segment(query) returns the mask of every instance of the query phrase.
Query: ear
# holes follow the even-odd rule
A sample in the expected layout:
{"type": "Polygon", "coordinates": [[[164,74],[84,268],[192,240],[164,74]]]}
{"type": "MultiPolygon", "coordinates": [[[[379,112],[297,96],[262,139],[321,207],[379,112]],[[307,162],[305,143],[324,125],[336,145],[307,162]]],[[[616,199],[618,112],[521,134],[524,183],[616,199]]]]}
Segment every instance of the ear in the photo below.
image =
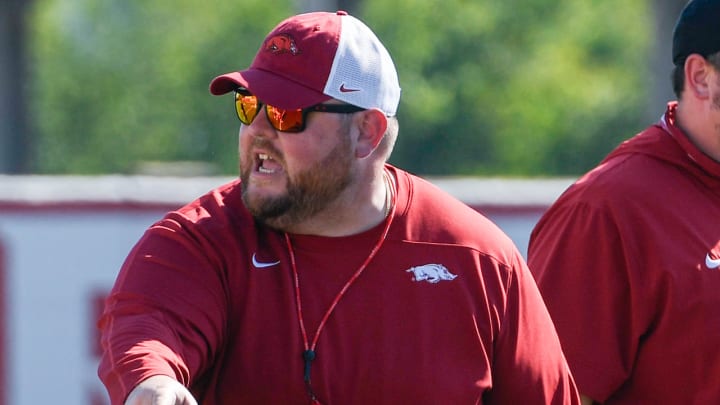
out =
{"type": "Polygon", "coordinates": [[[361,113],[361,121],[358,126],[359,134],[356,149],[356,156],[359,158],[364,158],[370,155],[376,149],[383,137],[387,128],[387,118],[380,110],[374,109],[369,109],[361,113]]]}
{"type": "Polygon", "coordinates": [[[699,54],[692,54],[686,58],[684,67],[685,79],[685,91],[691,92],[697,99],[708,99],[710,96],[710,81],[712,68],[707,60],[699,54]]]}

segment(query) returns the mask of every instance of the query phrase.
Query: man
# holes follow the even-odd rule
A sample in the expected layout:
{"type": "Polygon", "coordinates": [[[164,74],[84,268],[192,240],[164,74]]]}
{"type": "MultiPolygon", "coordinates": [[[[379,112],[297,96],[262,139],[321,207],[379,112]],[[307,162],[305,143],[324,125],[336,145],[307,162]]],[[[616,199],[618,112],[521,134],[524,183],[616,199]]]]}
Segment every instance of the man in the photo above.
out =
{"type": "Polygon", "coordinates": [[[386,49],[367,26],[345,12],[300,14],[281,22],[266,38],[248,69],[216,77],[209,86],[212,94],[232,93],[241,125],[239,140],[240,180],[222,186],[160,220],[150,228],[128,256],[109,297],[100,325],[104,350],[99,371],[114,404],[377,404],[580,403],[551,320],[529,271],[513,243],[484,217],[421,179],[386,163],[399,130],[395,116],[401,94],[395,67],[386,49]]]}
{"type": "Polygon", "coordinates": [[[720,16],[720,0],[696,0],[687,4],[676,24],[673,42],[673,84],[678,101],[670,103],[660,121],[622,144],[607,156],[599,166],[582,177],[563,194],[541,219],[531,235],[528,260],[558,331],[564,350],[585,403],[630,404],[699,404],[720,403],[720,208],[720,16]]]}

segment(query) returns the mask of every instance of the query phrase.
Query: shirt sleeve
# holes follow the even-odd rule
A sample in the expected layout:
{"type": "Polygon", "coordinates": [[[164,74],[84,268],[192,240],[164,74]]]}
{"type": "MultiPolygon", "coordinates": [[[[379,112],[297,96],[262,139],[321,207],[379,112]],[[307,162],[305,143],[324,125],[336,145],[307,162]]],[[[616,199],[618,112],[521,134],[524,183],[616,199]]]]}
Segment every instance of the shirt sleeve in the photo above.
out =
{"type": "Polygon", "coordinates": [[[561,348],[559,340],[550,317],[543,302],[534,280],[519,252],[515,257],[514,267],[510,272],[507,286],[505,312],[494,350],[492,372],[493,385],[486,403],[497,404],[532,403],[555,404],[580,404],[579,395],[561,348]]]}
{"type": "Polygon", "coordinates": [[[98,373],[109,393],[112,404],[121,404],[136,384],[153,375],[168,375],[191,387],[206,368],[221,344],[227,312],[226,295],[222,281],[222,264],[208,253],[213,251],[205,238],[188,230],[178,221],[166,218],[149,229],[133,249],[124,264],[107,300],[104,312],[98,324],[101,332],[102,355],[98,373]]]}
{"type": "Polygon", "coordinates": [[[630,253],[633,248],[623,238],[617,225],[619,220],[612,210],[581,203],[556,205],[542,218],[532,233],[529,248],[528,261],[558,332],[568,361],[581,393],[602,402],[627,379],[637,352],[646,306],[640,292],[631,287],[629,269],[640,252],[630,253]]]}

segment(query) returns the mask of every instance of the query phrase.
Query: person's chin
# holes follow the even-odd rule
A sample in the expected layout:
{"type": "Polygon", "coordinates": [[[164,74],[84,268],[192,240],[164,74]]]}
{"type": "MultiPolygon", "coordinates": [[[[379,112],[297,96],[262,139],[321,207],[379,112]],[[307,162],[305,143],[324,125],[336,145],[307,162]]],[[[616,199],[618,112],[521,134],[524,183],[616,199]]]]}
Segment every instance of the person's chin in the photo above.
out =
{"type": "Polygon", "coordinates": [[[243,194],[246,201],[251,204],[260,207],[263,205],[270,204],[277,200],[281,200],[287,197],[287,191],[283,185],[265,184],[255,184],[251,181],[245,188],[243,194]]]}
{"type": "Polygon", "coordinates": [[[286,182],[284,177],[270,178],[266,177],[258,178],[260,177],[251,176],[246,187],[246,193],[256,198],[268,199],[272,199],[285,196],[287,192],[286,182]]]}

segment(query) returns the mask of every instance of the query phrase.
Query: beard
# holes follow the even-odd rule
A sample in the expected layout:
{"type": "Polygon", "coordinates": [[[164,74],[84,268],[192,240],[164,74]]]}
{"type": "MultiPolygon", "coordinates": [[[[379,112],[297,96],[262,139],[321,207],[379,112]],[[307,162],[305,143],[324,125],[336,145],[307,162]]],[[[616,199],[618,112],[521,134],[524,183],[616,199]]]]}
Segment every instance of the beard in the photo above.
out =
{"type": "Polygon", "coordinates": [[[286,192],[281,195],[270,197],[253,196],[247,191],[249,171],[241,171],[241,179],[242,199],[249,211],[256,220],[272,228],[283,231],[290,230],[292,226],[311,218],[329,206],[352,183],[354,176],[352,170],[352,155],[350,139],[346,131],[340,131],[339,136],[341,141],[325,158],[312,166],[292,176],[286,172],[287,180],[286,192]]]}

